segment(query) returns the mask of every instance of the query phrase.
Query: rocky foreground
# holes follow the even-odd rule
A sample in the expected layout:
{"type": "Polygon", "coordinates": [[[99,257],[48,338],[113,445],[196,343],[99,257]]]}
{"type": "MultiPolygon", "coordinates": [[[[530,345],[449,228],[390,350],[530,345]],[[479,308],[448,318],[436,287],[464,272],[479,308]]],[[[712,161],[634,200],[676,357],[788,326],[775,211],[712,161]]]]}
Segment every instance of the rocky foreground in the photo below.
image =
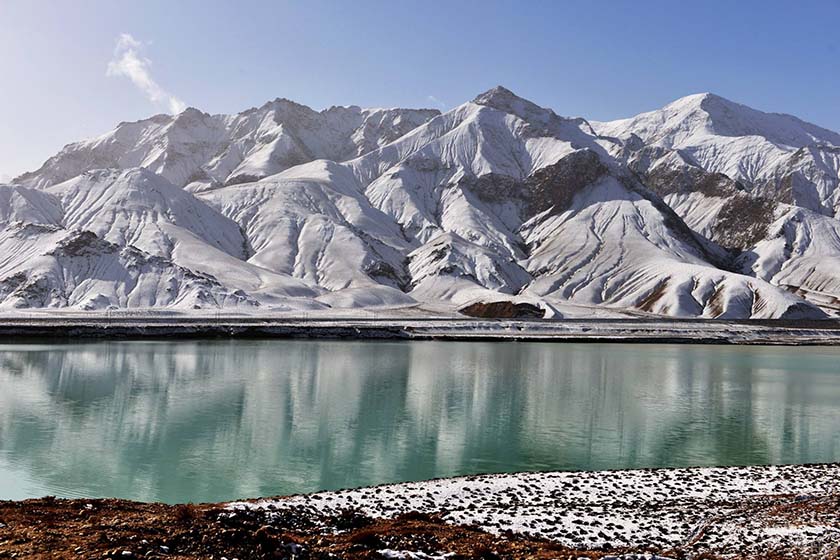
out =
{"type": "Polygon", "coordinates": [[[144,504],[117,500],[63,500],[48,498],[18,502],[0,502],[0,558],[292,558],[395,558],[418,559],[469,558],[593,558],[597,559],[840,558],[840,464],[824,465],[643,470],[588,473],[539,473],[467,477],[227,504],[183,505],[144,504]]]}

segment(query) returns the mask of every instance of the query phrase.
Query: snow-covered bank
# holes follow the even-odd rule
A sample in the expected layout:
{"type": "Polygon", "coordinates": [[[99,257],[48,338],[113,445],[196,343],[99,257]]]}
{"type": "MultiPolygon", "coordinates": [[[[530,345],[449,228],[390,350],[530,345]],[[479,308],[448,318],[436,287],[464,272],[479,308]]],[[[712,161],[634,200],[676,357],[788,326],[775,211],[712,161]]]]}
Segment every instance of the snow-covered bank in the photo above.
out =
{"type": "Polygon", "coordinates": [[[451,524],[474,526],[501,535],[507,531],[545,538],[571,548],[640,547],[681,557],[694,557],[704,553],[722,557],[771,557],[777,553],[810,558],[833,558],[840,550],[840,464],[793,466],[768,466],[588,472],[558,472],[488,475],[392,485],[369,488],[230,504],[230,511],[254,510],[269,511],[281,516],[290,511],[332,516],[351,509],[376,518],[388,518],[411,512],[440,515],[451,524]]]}
{"type": "Polygon", "coordinates": [[[708,320],[634,319],[500,320],[428,315],[424,317],[385,311],[380,314],[359,312],[342,316],[332,316],[325,314],[250,316],[155,314],[31,314],[0,317],[0,336],[65,338],[262,337],[442,340],[618,342],[736,344],[832,345],[840,344],[840,322],[827,320],[807,321],[730,321],[708,320]]]}

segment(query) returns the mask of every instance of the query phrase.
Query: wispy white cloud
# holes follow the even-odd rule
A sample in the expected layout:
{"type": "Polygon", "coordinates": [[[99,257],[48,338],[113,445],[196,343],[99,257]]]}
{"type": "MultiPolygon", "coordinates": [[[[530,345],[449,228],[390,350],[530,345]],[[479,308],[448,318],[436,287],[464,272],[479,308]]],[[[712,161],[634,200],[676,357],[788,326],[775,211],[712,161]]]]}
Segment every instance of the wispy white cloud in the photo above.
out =
{"type": "Polygon", "coordinates": [[[107,76],[121,76],[129,78],[136,87],[141,90],[148,99],[154,104],[167,109],[172,113],[179,113],[185,109],[186,105],[183,101],[160,86],[153,78],[150,71],[152,61],[140,55],[144,45],[130,34],[124,33],[118,37],[113,59],[109,63],[107,69],[107,76]]]}
{"type": "Polygon", "coordinates": [[[448,106],[442,101],[434,95],[428,95],[426,99],[430,103],[441,110],[446,110],[448,106]]]}
{"type": "Polygon", "coordinates": [[[12,175],[0,172],[0,184],[12,182],[10,181],[13,179],[12,175]]]}

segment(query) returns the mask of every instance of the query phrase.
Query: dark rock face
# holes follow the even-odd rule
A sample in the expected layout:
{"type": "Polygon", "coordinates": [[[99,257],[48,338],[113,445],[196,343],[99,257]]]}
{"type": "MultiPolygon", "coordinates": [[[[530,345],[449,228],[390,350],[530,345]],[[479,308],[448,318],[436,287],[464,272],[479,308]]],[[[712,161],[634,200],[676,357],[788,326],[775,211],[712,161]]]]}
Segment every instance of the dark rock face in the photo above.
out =
{"type": "Polygon", "coordinates": [[[561,213],[569,208],[575,195],[598,180],[609,172],[596,153],[585,148],[568,155],[554,164],[541,168],[523,181],[512,177],[492,173],[469,179],[462,179],[459,185],[473,193],[482,201],[490,203],[502,203],[506,201],[514,201],[522,206],[523,219],[526,219],[550,209],[555,213],[561,213]]]}
{"type": "Polygon", "coordinates": [[[550,209],[555,213],[561,213],[569,208],[573,199],[576,194],[608,173],[608,169],[601,161],[598,155],[590,150],[580,150],[563,158],[556,163],[545,167],[537,171],[525,181],[525,189],[528,200],[528,214],[534,215],[550,209]]]}
{"type": "Polygon", "coordinates": [[[56,232],[62,230],[61,226],[46,224],[22,223],[21,222],[14,233],[14,237],[21,239],[35,237],[56,232]]]}
{"type": "Polygon", "coordinates": [[[726,197],[747,190],[743,184],[721,173],[711,172],[705,170],[693,162],[693,158],[681,152],[661,147],[640,145],[641,139],[634,135],[620,158],[645,184],[650,190],[663,197],[672,194],[698,192],[711,197],[726,197]],[[671,157],[680,164],[668,165],[656,165],[661,159],[671,157]]]}
{"type": "Polygon", "coordinates": [[[85,230],[81,231],[73,232],[59,243],[57,248],[48,255],[59,257],[76,257],[100,254],[114,254],[119,252],[120,248],[116,245],[110,243],[99,237],[93,232],[85,230]]]}
{"type": "Polygon", "coordinates": [[[262,177],[254,175],[244,174],[238,174],[240,175],[233,176],[227,179],[224,184],[225,186],[229,186],[259,181],[262,177]]]}
{"type": "Polygon", "coordinates": [[[768,227],[772,223],[775,205],[773,201],[763,198],[744,195],[730,197],[720,212],[717,221],[713,227],[713,240],[728,250],[741,251],[753,246],[767,236],[768,227]]]}
{"type": "Polygon", "coordinates": [[[745,189],[741,184],[720,173],[710,173],[698,168],[689,166],[682,168],[669,168],[663,167],[644,174],[644,179],[647,186],[661,196],[677,193],[699,192],[711,197],[727,197],[745,189]]]}
{"type": "MultiPolygon", "coordinates": [[[[646,147],[633,153],[627,164],[638,180],[658,199],[669,195],[698,192],[706,196],[724,199],[725,203],[708,238],[734,257],[766,237],[768,228],[773,219],[776,202],[758,194],[758,190],[750,190],[743,184],[721,173],[713,173],[689,163],[674,166],[660,165],[651,169],[651,165],[658,159],[666,156],[672,151],[659,147],[646,147]]],[[[708,254],[709,261],[725,270],[732,270],[731,265],[708,254]]],[[[686,233],[687,228],[674,216],[672,229],[686,233]]],[[[659,200],[660,209],[667,215],[674,213],[663,201],[659,200]]],[[[788,184],[787,193],[782,199],[789,198],[790,188],[788,184]]]]}
{"type": "Polygon", "coordinates": [[[463,179],[459,182],[459,186],[468,190],[473,193],[482,201],[488,203],[502,203],[513,200],[521,202],[525,200],[525,196],[524,185],[521,181],[509,176],[495,173],[489,173],[479,177],[468,179],[463,179]]]}
{"type": "Polygon", "coordinates": [[[27,280],[26,274],[22,272],[19,272],[1,280],[0,281],[0,300],[5,299],[10,294],[25,284],[27,280]]]}
{"type": "Polygon", "coordinates": [[[4,300],[11,295],[19,298],[14,307],[20,308],[37,307],[43,307],[51,296],[61,296],[59,292],[51,286],[48,278],[42,276],[32,277],[27,277],[25,273],[19,273],[0,281],[0,300],[4,300]]]}
{"type": "Polygon", "coordinates": [[[402,290],[406,290],[406,277],[405,273],[399,271],[385,261],[376,261],[365,267],[365,272],[373,279],[385,284],[390,284],[402,290]]]}
{"type": "Polygon", "coordinates": [[[468,316],[482,318],[543,318],[545,315],[545,310],[535,305],[524,303],[515,303],[508,301],[501,301],[488,303],[482,302],[474,303],[459,310],[460,313],[468,316]]]}

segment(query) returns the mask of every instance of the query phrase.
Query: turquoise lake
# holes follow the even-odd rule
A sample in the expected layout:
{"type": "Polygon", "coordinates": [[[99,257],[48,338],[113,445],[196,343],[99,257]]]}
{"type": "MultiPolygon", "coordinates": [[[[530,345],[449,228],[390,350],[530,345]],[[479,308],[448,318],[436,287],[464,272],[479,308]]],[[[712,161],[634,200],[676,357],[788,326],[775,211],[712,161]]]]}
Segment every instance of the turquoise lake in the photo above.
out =
{"type": "Polygon", "coordinates": [[[467,474],[516,471],[827,462],[840,460],[840,349],[815,347],[763,347],[495,342],[402,342],[271,340],[222,340],[214,341],[178,341],[0,344],[0,500],[52,495],[67,497],[114,497],[167,502],[201,502],[296,493],[467,474]]]}

